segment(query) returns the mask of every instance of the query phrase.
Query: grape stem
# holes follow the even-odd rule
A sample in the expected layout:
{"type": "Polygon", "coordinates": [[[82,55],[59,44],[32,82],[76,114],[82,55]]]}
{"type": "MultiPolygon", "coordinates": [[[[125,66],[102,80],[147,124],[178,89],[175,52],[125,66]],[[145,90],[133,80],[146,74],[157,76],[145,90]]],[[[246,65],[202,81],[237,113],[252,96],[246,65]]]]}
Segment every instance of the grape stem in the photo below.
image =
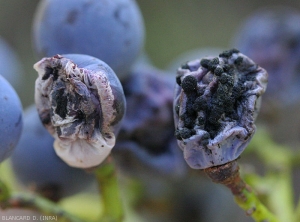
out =
{"type": "MultiPolygon", "coordinates": [[[[103,204],[103,209],[101,209],[103,213],[101,219],[98,221],[105,222],[122,222],[124,216],[123,209],[123,205],[121,199],[115,167],[113,163],[112,158],[109,156],[100,166],[95,169],[92,169],[97,179],[100,192],[100,198],[103,204]]],[[[75,216],[64,210],[59,206],[55,203],[43,197],[36,194],[28,193],[13,193],[4,182],[0,180],[0,209],[16,208],[29,209],[34,210],[43,214],[43,215],[56,216],[62,222],[82,222],[86,221],[75,216]]]]}
{"type": "Polygon", "coordinates": [[[60,221],[65,222],[84,222],[81,219],[69,213],[61,208],[55,203],[47,199],[37,195],[29,193],[12,193],[4,182],[0,180],[0,205],[1,209],[16,208],[28,209],[37,211],[45,215],[56,216],[60,221]]]}
{"type": "Polygon", "coordinates": [[[99,192],[103,207],[102,212],[103,212],[102,216],[101,221],[118,222],[122,222],[124,217],[123,206],[119,187],[118,183],[118,179],[115,166],[113,160],[110,155],[99,167],[94,170],[94,172],[98,182],[99,192]]]}
{"type": "Polygon", "coordinates": [[[249,185],[244,182],[240,176],[239,171],[239,167],[236,161],[233,161],[226,164],[205,169],[205,173],[211,178],[213,182],[225,185],[227,187],[230,189],[235,198],[236,203],[245,211],[247,215],[251,216],[256,222],[280,222],[261,202],[258,198],[255,193],[249,185]]]}

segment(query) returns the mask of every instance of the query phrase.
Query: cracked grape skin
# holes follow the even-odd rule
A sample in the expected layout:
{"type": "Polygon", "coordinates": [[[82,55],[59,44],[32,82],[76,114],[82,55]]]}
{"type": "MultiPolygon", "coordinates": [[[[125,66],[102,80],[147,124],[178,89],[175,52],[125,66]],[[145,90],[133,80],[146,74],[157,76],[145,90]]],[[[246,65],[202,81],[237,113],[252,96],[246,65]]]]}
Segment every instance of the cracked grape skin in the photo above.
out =
{"type": "Polygon", "coordinates": [[[0,75],[0,133],[0,163],[9,157],[13,153],[14,149],[18,142],[20,138],[22,130],[23,124],[22,104],[15,90],[5,78],[0,75]]]}
{"type": "Polygon", "coordinates": [[[143,18],[135,0],[116,0],[112,1],[108,0],[89,1],[85,0],[42,0],[37,8],[33,24],[33,42],[35,51],[40,58],[52,56],[56,54],[85,54],[93,56],[100,59],[108,64],[120,78],[127,74],[143,47],[144,43],[144,33],[145,31],[143,18]]]}
{"type": "Polygon", "coordinates": [[[75,194],[84,190],[91,186],[95,181],[93,174],[90,174],[81,169],[74,168],[69,166],[57,156],[53,148],[54,139],[44,127],[39,118],[35,105],[32,105],[25,110],[24,117],[24,128],[19,142],[11,158],[12,167],[14,174],[20,183],[29,189],[33,188],[35,191],[48,198],[56,201],[62,198],[75,194]]]}
{"type": "Polygon", "coordinates": [[[54,146],[56,152],[65,162],[74,167],[85,168],[89,168],[99,165],[109,154],[114,145],[125,112],[126,104],[122,86],[114,72],[106,63],[92,56],[77,54],[68,54],[63,56],[59,55],[52,57],[45,58],[36,63],[34,67],[38,73],[35,88],[35,101],[40,118],[46,128],[55,139],[54,146]]]}
{"type": "Polygon", "coordinates": [[[261,96],[264,92],[266,88],[268,75],[266,71],[235,49],[222,52],[218,57],[211,57],[190,61],[179,68],[177,72],[175,94],[173,107],[177,141],[184,154],[184,157],[190,167],[196,169],[203,169],[228,163],[238,158],[250,141],[255,132],[256,127],[254,123],[259,110],[261,96]]]}

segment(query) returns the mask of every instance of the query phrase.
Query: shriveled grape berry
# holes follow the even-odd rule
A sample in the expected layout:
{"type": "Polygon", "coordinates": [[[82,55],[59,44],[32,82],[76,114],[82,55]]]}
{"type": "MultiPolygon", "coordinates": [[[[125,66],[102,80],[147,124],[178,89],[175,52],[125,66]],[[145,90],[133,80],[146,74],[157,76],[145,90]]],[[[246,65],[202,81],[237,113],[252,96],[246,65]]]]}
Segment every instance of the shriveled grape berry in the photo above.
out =
{"type": "Polygon", "coordinates": [[[38,75],[35,86],[35,102],[42,122],[50,133],[55,137],[54,147],[58,155],[71,166],[82,168],[87,168],[99,165],[110,153],[115,144],[116,136],[119,130],[121,122],[125,113],[126,103],[122,86],[112,69],[104,62],[92,56],[77,54],[69,54],[64,56],[58,55],[43,59],[34,65],[38,75]]]}
{"type": "MultiPolygon", "coordinates": [[[[150,173],[161,174],[167,176],[181,175],[186,171],[186,167],[174,135],[175,128],[174,127],[172,112],[173,91],[175,82],[173,77],[170,73],[158,69],[148,64],[140,66],[131,71],[130,75],[126,79],[122,80],[122,84],[126,98],[127,106],[126,114],[119,133],[116,145],[112,152],[113,156],[117,161],[116,162],[121,165],[120,169],[134,177],[139,176],[143,178],[150,173]]],[[[177,106],[175,109],[179,112],[181,107],[177,106]]]]}
{"type": "MultiPolygon", "coordinates": [[[[178,106],[182,107],[178,112],[174,112],[174,117],[176,129],[176,135],[179,146],[183,150],[185,159],[191,168],[200,169],[204,169],[213,166],[221,165],[234,160],[239,156],[248,144],[255,131],[254,121],[257,115],[259,108],[259,101],[266,88],[267,80],[267,72],[256,64],[250,59],[234,49],[221,52],[219,57],[214,57],[190,61],[188,64],[193,64],[197,68],[192,72],[189,70],[179,68],[177,74],[177,78],[181,78],[182,84],[187,79],[196,79],[197,83],[191,92],[186,90],[182,85],[176,85],[174,103],[174,107],[178,106]],[[191,105],[196,113],[189,112],[191,105]],[[209,68],[202,67],[202,63],[209,68]]],[[[192,87],[185,87],[189,89],[192,87]]]]}

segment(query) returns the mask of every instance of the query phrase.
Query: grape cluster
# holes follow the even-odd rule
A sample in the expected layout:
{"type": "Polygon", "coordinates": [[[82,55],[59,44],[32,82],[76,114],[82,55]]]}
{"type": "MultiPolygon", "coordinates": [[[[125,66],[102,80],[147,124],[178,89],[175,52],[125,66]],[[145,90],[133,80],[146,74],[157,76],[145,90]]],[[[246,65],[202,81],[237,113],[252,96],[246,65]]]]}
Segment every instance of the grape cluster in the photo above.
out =
{"type": "MultiPolygon", "coordinates": [[[[255,131],[254,121],[258,112],[260,99],[266,88],[267,72],[236,49],[227,50],[214,57],[208,57],[186,62],[178,69],[176,78],[150,65],[136,63],[144,44],[144,25],[142,15],[135,0],[96,1],[80,0],[41,0],[36,11],[33,24],[33,46],[39,60],[34,67],[38,74],[35,86],[35,105],[26,110],[24,128],[20,141],[12,157],[12,166],[18,181],[26,187],[54,201],[78,193],[93,184],[95,178],[84,170],[96,168],[111,154],[124,172],[137,176],[147,184],[150,177],[156,180],[162,173],[164,182],[158,184],[170,184],[166,176],[186,175],[187,170],[186,161],[191,168],[202,169],[227,163],[238,158],[248,144],[255,131]]],[[[12,153],[11,140],[16,145],[20,133],[12,132],[0,136],[0,141],[8,141],[10,145],[3,145],[2,161],[12,153]]],[[[18,115],[10,111],[14,109],[4,105],[9,111],[3,115],[0,109],[0,116],[10,121],[9,128],[15,126],[19,132],[22,127],[22,114],[18,115]]],[[[6,125],[1,123],[0,131],[6,125]]]]}

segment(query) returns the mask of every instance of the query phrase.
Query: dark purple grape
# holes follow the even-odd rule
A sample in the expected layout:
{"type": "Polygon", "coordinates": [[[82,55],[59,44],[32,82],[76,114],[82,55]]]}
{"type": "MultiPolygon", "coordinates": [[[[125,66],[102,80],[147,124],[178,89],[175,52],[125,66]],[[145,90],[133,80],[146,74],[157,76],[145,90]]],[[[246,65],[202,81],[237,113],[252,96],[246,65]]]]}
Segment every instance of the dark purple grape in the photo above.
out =
{"type": "Polygon", "coordinates": [[[22,114],[22,105],[18,96],[14,89],[5,78],[0,75],[0,133],[0,163],[11,155],[13,151],[19,140],[21,133],[23,125],[22,114]]]}
{"type": "Polygon", "coordinates": [[[242,53],[247,55],[260,66],[265,68],[268,72],[269,76],[268,81],[268,86],[265,93],[261,109],[261,113],[258,120],[267,127],[273,138],[277,142],[286,144],[298,150],[299,138],[299,131],[300,117],[299,113],[300,107],[300,28],[300,11],[295,8],[291,8],[286,6],[270,6],[258,10],[248,16],[240,25],[233,37],[232,44],[240,49],[242,53]]]}
{"type": "Polygon", "coordinates": [[[289,105],[299,99],[297,95],[299,91],[300,77],[299,73],[300,67],[300,26],[298,25],[300,22],[300,11],[292,8],[280,6],[268,7],[257,10],[243,21],[233,37],[232,45],[248,56],[260,66],[265,68],[269,72],[268,86],[264,98],[267,99],[271,99],[276,102],[277,100],[279,105],[284,106],[289,105]]]}
{"type": "Polygon", "coordinates": [[[99,58],[108,64],[115,72],[120,77],[127,73],[143,47],[144,37],[144,25],[141,13],[136,1],[132,0],[116,0],[112,1],[102,0],[95,1],[79,0],[42,0],[38,6],[34,20],[33,29],[33,41],[37,54],[41,57],[49,57],[58,54],[87,54],[99,58]]]}
{"type": "Polygon", "coordinates": [[[137,65],[130,73],[122,82],[127,103],[127,108],[125,117],[122,123],[121,129],[113,153],[122,169],[136,176],[139,173],[149,175],[145,172],[154,172],[165,175],[179,175],[184,173],[186,169],[186,165],[182,157],[181,152],[176,143],[174,135],[174,128],[172,112],[173,91],[175,83],[173,76],[146,63],[137,65]]]}
{"type": "Polygon", "coordinates": [[[17,55],[13,49],[4,39],[0,38],[0,66],[1,74],[17,91],[19,86],[21,86],[23,74],[21,66],[22,66],[20,61],[17,55]]]}

